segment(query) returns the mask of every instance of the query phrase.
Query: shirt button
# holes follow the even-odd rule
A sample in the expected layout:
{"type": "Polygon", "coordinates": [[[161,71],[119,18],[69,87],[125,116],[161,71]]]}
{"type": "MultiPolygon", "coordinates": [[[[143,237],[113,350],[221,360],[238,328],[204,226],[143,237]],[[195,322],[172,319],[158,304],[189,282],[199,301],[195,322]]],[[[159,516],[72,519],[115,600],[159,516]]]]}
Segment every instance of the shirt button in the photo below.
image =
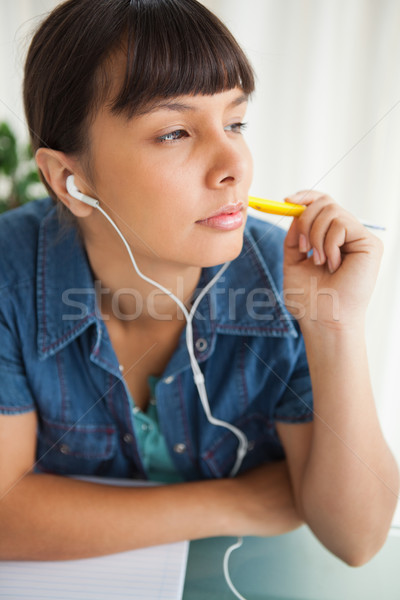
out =
{"type": "Polygon", "coordinates": [[[198,338],[195,343],[195,345],[196,349],[200,352],[204,352],[207,349],[208,345],[206,339],[202,338],[198,338]]]}
{"type": "Polygon", "coordinates": [[[249,441],[248,443],[248,447],[247,449],[249,452],[253,450],[255,447],[255,441],[249,441]]]}
{"type": "Polygon", "coordinates": [[[170,384],[174,381],[174,377],[172,376],[168,376],[168,377],[164,379],[164,383],[169,384],[170,384]]]}
{"type": "Polygon", "coordinates": [[[66,444],[61,444],[59,449],[61,453],[66,455],[70,453],[70,449],[68,445],[66,444]]]}
{"type": "Polygon", "coordinates": [[[186,452],[186,445],[183,443],[176,443],[173,448],[174,452],[178,453],[179,454],[184,454],[182,453],[186,452]]]}
{"type": "Polygon", "coordinates": [[[141,429],[146,432],[150,429],[149,425],[148,425],[144,423],[141,425],[141,429]]]}
{"type": "Polygon", "coordinates": [[[128,433],[125,433],[123,437],[123,441],[128,444],[132,443],[133,442],[133,438],[132,434],[128,433]]]}

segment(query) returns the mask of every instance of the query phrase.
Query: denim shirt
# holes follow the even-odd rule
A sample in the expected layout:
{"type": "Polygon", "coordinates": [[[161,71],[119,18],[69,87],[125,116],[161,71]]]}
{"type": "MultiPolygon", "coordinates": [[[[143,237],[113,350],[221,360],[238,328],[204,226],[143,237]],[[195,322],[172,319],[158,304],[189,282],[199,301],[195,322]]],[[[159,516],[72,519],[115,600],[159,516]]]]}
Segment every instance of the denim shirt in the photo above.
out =
{"type": "MultiPolygon", "coordinates": [[[[3,215],[0,222],[0,413],[16,414],[37,409],[38,418],[36,471],[41,472],[131,478],[147,478],[136,442],[128,391],[104,322],[99,314],[92,271],[83,245],[75,228],[60,225],[56,208],[50,198],[33,202],[3,215]]],[[[193,322],[196,357],[204,374],[212,414],[239,427],[249,439],[249,449],[240,470],[285,457],[275,426],[276,422],[301,423],[312,419],[311,385],[303,342],[297,322],[287,312],[281,299],[283,230],[249,216],[246,226],[242,251],[200,303],[193,322]]],[[[236,459],[237,439],[229,430],[208,423],[193,380],[184,332],[156,388],[156,399],[160,426],[174,465],[185,480],[223,477],[228,475],[236,459]]],[[[219,267],[202,269],[198,293],[216,273],[219,267]]]]}

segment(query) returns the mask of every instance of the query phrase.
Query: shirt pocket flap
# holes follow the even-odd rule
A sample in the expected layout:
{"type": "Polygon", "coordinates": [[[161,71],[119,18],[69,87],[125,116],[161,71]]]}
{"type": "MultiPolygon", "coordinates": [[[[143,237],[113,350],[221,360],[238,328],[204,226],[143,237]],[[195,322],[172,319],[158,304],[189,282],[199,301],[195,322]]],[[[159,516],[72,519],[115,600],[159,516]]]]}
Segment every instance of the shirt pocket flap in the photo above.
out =
{"type": "Polygon", "coordinates": [[[112,459],[116,451],[116,430],[112,426],[99,424],[85,425],[56,422],[43,419],[40,423],[38,435],[37,458],[36,468],[40,471],[62,474],[100,474],[104,468],[106,463],[112,459]]]}

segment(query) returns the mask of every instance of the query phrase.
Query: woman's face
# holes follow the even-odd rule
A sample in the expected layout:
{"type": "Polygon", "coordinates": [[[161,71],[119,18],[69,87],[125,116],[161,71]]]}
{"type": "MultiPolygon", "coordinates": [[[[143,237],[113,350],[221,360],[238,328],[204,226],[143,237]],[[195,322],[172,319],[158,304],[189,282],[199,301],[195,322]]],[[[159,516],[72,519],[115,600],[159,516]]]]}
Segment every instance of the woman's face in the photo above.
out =
{"type": "Polygon", "coordinates": [[[128,120],[123,116],[115,116],[105,107],[98,113],[91,127],[90,139],[92,169],[96,195],[103,207],[116,222],[136,254],[183,265],[208,266],[220,264],[237,256],[241,250],[250,183],[252,176],[252,159],[242,134],[242,126],[247,104],[247,97],[239,88],[213,95],[186,95],[167,100],[128,120]]]}

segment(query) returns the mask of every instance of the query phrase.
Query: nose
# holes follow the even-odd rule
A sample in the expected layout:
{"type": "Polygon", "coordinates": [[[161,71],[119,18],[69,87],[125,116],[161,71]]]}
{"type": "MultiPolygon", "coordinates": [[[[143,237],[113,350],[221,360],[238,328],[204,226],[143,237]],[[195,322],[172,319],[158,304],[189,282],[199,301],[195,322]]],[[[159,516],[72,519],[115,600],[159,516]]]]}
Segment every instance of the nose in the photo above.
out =
{"type": "Polygon", "coordinates": [[[217,139],[214,138],[212,147],[208,149],[209,155],[209,167],[207,171],[206,179],[207,187],[214,189],[221,189],[225,187],[234,186],[243,181],[251,171],[252,165],[251,155],[243,138],[236,138],[228,137],[225,133],[217,139]]]}

